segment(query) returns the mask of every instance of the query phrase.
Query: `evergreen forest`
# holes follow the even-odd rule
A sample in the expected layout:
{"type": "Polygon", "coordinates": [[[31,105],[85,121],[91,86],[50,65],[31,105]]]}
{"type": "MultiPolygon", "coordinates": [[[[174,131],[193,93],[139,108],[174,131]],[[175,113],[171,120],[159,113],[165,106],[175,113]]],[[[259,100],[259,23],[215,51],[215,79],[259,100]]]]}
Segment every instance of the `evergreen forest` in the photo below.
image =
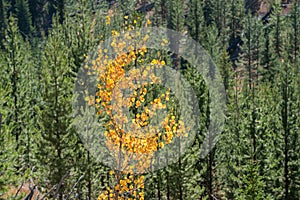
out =
{"type": "Polygon", "coordinates": [[[300,200],[300,0],[0,0],[0,199],[35,200],[53,199],[62,200],[135,200],[300,200]],[[206,69],[211,77],[219,77],[225,94],[219,105],[211,95],[214,91],[209,88],[206,80],[189,60],[197,60],[201,53],[193,51],[188,58],[181,57],[179,41],[171,33],[161,37],[157,35],[161,49],[148,48],[147,41],[153,39],[151,31],[140,33],[139,29],[152,30],[156,27],[171,30],[193,40],[203,48],[216,69],[206,69]],[[173,89],[162,85],[158,77],[150,72],[150,68],[164,69],[168,66],[187,80],[195,95],[193,102],[187,97],[181,102],[173,89]],[[95,93],[84,95],[73,88],[85,88],[77,76],[83,73],[89,77],[96,73],[95,93]],[[91,115],[80,109],[77,114],[82,114],[80,119],[74,117],[74,98],[83,100],[85,108],[93,108],[91,115]],[[194,122],[198,124],[193,140],[182,153],[182,147],[194,122]],[[181,117],[183,107],[190,108],[197,104],[198,114],[186,119],[181,117]],[[162,117],[160,130],[153,125],[155,113],[167,109],[166,117],[162,117]],[[127,101],[115,88],[116,84],[121,88],[133,87],[127,101]],[[115,106],[127,107],[128,115],[114,115],[115,106]],[[126,84],[138,78],[152,81],[148,83],[126,84]],[[221,127],[218,134],[214,134],[210,124],[221,127]],[[144,71],[139,75],[138,66],[144,66],[144,71]],[[180,155],[176,159],[169,163],[172,155],[180,155]],[[91,125],[98,128],[91,135],[91,125]],[[126,128],[120,127],[119,123],[131,125],[126,128]],[[147,134],[141,135],[139,130],[148,130],[147,134]],[[131,42],[141,34],[145,34],[137,41],[131,42]],[[109,48],[98,48],[108,42],[109,48]],[[214,113],[224,109],[223,116],[214,113]],[[203,155],[203,144],[208,151],[203,155]],[[213,111],[212,106],[220,106],[213,111]],[[87,143],[95,146],[89,148],[87,143]]]}

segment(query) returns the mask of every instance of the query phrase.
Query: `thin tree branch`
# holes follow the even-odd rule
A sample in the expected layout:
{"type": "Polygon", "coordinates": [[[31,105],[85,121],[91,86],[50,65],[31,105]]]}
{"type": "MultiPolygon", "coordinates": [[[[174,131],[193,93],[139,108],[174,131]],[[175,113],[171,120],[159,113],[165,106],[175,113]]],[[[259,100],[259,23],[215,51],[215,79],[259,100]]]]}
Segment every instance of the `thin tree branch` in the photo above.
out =
{"type": "Polygon", "coordinates": [[[81,181],[84,176],[84,175],[80,176],[79,178],[72,188],[70,192],[66,198],[65,200],[68,200],[71,195],[76,187],[77,187],[78,183],[81,181]]]}
{"type": "Polygon", "coordinates": [[[59,193],[59,189],[60,191],[61,186],[66,178],[70,175],[70,169],[62,178],[57,186],[56,191],[54,195],[53,199],[57,199],[56,198],[59,193]]]}
{"type": "Polygon", "coordinates": [[[58,185],[54,185],[46,194],[42,196],[40,200],[42,200],[52,192],[57,186],[58,185]]]}
{"type": "Polygon", "coordinates": [[[68,171],[62,178],[59,183],[55,185],[44,195],[43,196],[40,200],[42,200],[47,196],[55,189],[56,189],[56,191],[54,195],[53,199],[55,199],[58,193],[59,189],[61,186],[64,180],[70,173],[70,171],[68,171]]]}
{"type": "Polygon", "coordinates": [[[29,185],[30,192],[25,198],[24,200],[31,200],[33,196],[35,190],[37,186],[38,185],[34,185],[32,189],[29,185]]]}
{"type": "Polygon", "coordinates": [[[22,188],[24,183],[24,182],[21,182],[21,184],[18,189],[15,195],[15,199],[22,188]]]}
{"type": "MultiPolygon", "coordinates": [[[[39,198],[40,193],[38,187],[38,185],[34,183],[32,179],[30,179],[31,183],[34,185],[36,192],[37,190],[37,196],[36,194],[35,200],[38,200],[39,198]]],[[[33,167],[31,171],[32,173],[35,167],[33,167]]]]}

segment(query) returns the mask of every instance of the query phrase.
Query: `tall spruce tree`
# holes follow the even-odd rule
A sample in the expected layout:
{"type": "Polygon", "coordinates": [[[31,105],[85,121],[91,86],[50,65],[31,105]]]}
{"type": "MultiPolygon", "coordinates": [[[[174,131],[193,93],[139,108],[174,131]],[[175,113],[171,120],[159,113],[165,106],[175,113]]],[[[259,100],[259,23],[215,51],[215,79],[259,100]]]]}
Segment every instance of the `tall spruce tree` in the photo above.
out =
{"type": "MultiPolygon", "coordinates": [[[[27,50],[29,46],[24,44],[24,42],[18,30],[17,24],[17,20],[11,16],[9,20],[8,28],[6,32],[6,39],[4,43],[4,47],[6,54],[4,68],[6,72],[6,77],[4,78],[9,84],[9,101],[7,106],[11,106],[11,113],[6,117],[12,128],[12,133],[15,137],[15,148],[18,153],[19,148],[22,144],[21,138],[26,130],[26,124],[23,124],[23,116],[25,111],[21,108],[26,107],[25,102],[22,100],[27,98],[25,92],[28,88],[27,82],[26,82],[24,74],[30,64],[29,62],[24,62],[24,60],[32,59],[29,57],[30,51],[28,52],[27,50]]],[[[22,169],[21,158],[22,152],[18,157],[18,161],[15,163],[16,167],[16,172],[21,172],[18,170],[22,169]]]]}
{"type": "Polygon", "coordinates": [[[281,112],[281,117],[283,140],[283,144],[282,148],[283,156],[282,162],[283,166],[283,183],[284,193],[283,198],[288,199],[294,199],[299,197],[299,157],[299,140],[299,94],[298,77],[295,72],[297,69],[287,60],[282,60],[281,71],[279,86],[280,90],[279,94],[281,98],[280,104],[281,112]]]}
{"type": "MultiPolygon", "coordinates": [[[[167,199],[174,197],[177,199],[181,200],[184,198],[183,189],[183,185],[181,181],[183,176],[182,171],[182,160],[179,156],[179,159],[176,165],[172,165],[178,170],[174,170],[172,174],[168,169],[166,174],[167,178],[167,199]],[[174,193],[170,192],[174,190],[174,193]],[[170,185],[172,184],[173,186],[170,185]]],[[[177,32],[181,32],[181,34],[184,30],[184,2],[179,0],[175,0],[177,1],[169,1],[169,5],[168,6],[169,10],[168,23],[167,27],[177,32]]],[[[181,68],[181,59],[179,56],[179,41],[176,39],[171,35],[169,37],[170,45],[170,49],[171,49],[173,54],[172,57],[172,67],[176,70],[180,70],[181,68]]],[[[179,145],[178,149],[174,150],[179,155],[181,155],[180,149],[180,145],[181,141],[179,139],[179,145]]],[[[175,111],[174,115],[178,115],[179,114],[175,111]]]]}

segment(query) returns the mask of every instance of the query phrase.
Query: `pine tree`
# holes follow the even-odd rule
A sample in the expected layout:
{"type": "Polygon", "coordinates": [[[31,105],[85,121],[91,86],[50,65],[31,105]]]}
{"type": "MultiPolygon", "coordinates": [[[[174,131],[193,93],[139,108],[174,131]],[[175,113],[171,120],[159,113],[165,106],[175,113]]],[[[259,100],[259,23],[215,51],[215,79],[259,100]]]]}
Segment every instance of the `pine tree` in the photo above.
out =
{"type": "Polygon", "coordinates": [[[157,2],[156,0],[155,7],[155,14],[156,12],[155,18],[155,22],[157,26],[165,26],[167,24],[168,14],[168,10],[169,10],[167,6],[168,6],[168,1],[166,0],[158,0],[157,2]]]}
{"type": "Polygon", "coordinates": [[[203,12],[206,24],[206,26],[212,25],[214,23],[215,19],[214,17],[215,7],[216,6],[214,1],[212,0],[206,0],[204,1],[203,2],[203,12]]]}
{"type": "MultiPolygon", "coordinates": [[[[210,105],[209,92],[207,88],[206,84],[202,77],[192,68],[188,68],[185,73],[186,78],[189,80],[198,98],[198,103],[201,115],[199,117],[199,131],[198,129],[193,146],[189,149],[191,150],[190,155],[187,154],[182,160],[186,160],[186,168],[190,170],[185,171],[188,180],[188,175],[190,174],[192,169],[194,169],[195,176],[197,177],[195,181],[196,185],[189,185],[193,182],[186,183],[189,187],[187,187],[187,192],[189,193],[194,190],[191,187],[196,187],[200,190],[194,195],[198,198],[205,199],[212,199],[216,196],[215,173],[215,149],[212,148],[213,142],[214,144],[216,138],[210,134],[209,130],[210,120],[209,122],[210,110],[210,105]],[[211,150],[206,157],[202,156],[203,150],[211,150]]],[[[188,198],[192,198],[193,195],[188,197],[188,198]]]]}
{"type": "MultiPolygon", "coordinates": [[[[105,38],[105,32],[109,32],[106,28],[113,28],[105,26],[105,21],[102,20],[103,16],[98,16],[101,10],[94,15],[90,9],[91,6],[89,1],[83,0],[71,6],[66,6],[66,11],[72,13],[72,17],[65,16],[64,24],[63,28],[65,33],[65,39],[66,45],[70,47],[71,64],[72,68],[69,72],[70,77],[75,77],[83,63],[84,63],[85,55],[90,53],[100,39],[99,37],[101,33],[103,36],[101,39],[105,38]],[[73,24],[80,24],[80,26],[73,26],[73,24]]],[[[90,152],[86,149],[80,140],[80,138],[77,138],[77,145],[78,147],[74,155],[77,161],[74,169],[77,173],[76,177],[78,180],[82,174],[84,176],[81,182],[81,196],[86,196],[87,199],[93,199],[97,197],[97,191],[104,190],[108,184],[109,170],[107,167],[100,165],[94,161],[94,158],[90,152]]],[[[107,5],[102,5],[105,7],[100,9],[105,9],[107,5]]]]}
{"type": "Polygon", "coordinates": [[[59,22],[62,24],[64,20],[65,16],[65,0],[58,0],[60,1],[56,1],[56,7],[58,12],[59,18],[59,22]]]}
{"type": "Polygon", "coordinates": [[[275,52],[273,46],[273,42],[272,40],[273,36],[271,32],[273,27],[272,26],[271,24],[267,24],[263,29],[264,33],[263,44],[262,54],[262,58],[261,63],[262,67],[259,71],[262,75],[262,80],[265,81],[273,82],[275,79],[275,77],[279,70],[277,64],[275,52]]]}
{"type": "Polygon", "coordinates": [[[184,28],[184,2],[177,0],[175,1],[168,1],[168,5],[169,11],[168,10],[169,15],[168,16],[168,22],[167,27],[170,29],[174,30],[178,32],[183,32],[184,28]]]}
{"type": "Polygon", "coordinates": [[[36,125],[36,112],[35,107],[38,93],[35,89],[34,85],[38,83],[35,74],[33,59],[31,48],[28,41],[24,41],[18,29],[17,23],[17,19],[11,16],[8,21],[8,26],[5,35],[6,39],[3,44],[4,46],[4,51],[0,53],[2,70],[1,68],[1,91],[5,90],[3,95],[5,102],[1,102],[1,111],[3,115],[2,127],[3,145],[1,145],[1,159],[3,163],[0,168],[6,172],[3,177],[5,186],[9,184],[14,185],[20,184],[20,181],[28,181],[29,178],[32,178],[30,174],[33,167],[36,167],[36,163],[34,159],[34,146],[33,142],[36,138],[34,132],[38,132],[36,125]]]}
{"type": "Polygon", "coordinates": [[[0,0],[0,49],[4,48],[3,47],[2,42],[5,36],[6,23],[5,20],[6,16],[4,6],[4,1],[2,0],[0,0]]]}
{"type": "MultiPolygon", "coordinates": [[[[185,3],[180,0],[175,0],[177,1],[169,1],[169,3],[168,8],[171,9],[167,12],[169,13],[168,20],[167,28],[171,29],[177,32],[182,33],[184,29],[184,4],[185,3]]],[[[167,199],[170,199],[173,194],[176,195],[176,199],[182,200],[183,198],[183,186],[181,181],[182,177],[182,161],[180,157],[179,159],[176,167],[177,169],[173,175],[167,172],[166,177],[167,175],[167,199]],[[171,183],[174,183],[171,178],[174,178],[177,177],[176,185],[172,189],[171,183]],[[172,194],[170,190],[174,190],[178,191],[172,194]]],[[[171,35],[169,37],[170,44],[170,48],[173,54],[172,57],[172,67],[176,70],[180,70],[181,68],[181,59],[178,54],[179,54],[179,41],[171,35]]],[[[179,155],[181,155],[180,149],[180,145],[181,141],[179,141],[179,146],[177,150],[173,150],[179,155]]],[[[175,110],[175,115],[177,114],[175,110]]]]}
{"type": "MultiPolygon", "coordinates": [[[[184,9],[184,4],[182,1],[178,0],[176,1],[169,1],[169,3],[168,8],[171,9],[167,12],[169,13],[168,17],[168,21],[167,28],[175,31],[179,33],[182,33],[184,30],[184,14],[183,7],[184,9]]],[[[169,37],[170,45],[170,49],[171,49],[173,54],[172,57],[173,61],[172,62],[173,67],[177,70],[178,70],[180,66],[180,58],[178,57],[179,47],[179,41],[171,35],[169,37]]]]}
{"type": "MultiPolygon", "coordinates": [[[[9,96],[9,89],[8,91],[9,86],[8,81],[5,80],[8,78],[3,75],[6,74],[6,70],[2,67],[0,70],[1,73],[0,78],[0,158],[1,162],[0,167],[1,171],[11,172],[11,171],[15,170],[8,167],[13,167],[11,162],[16,160],[11,160],[11,158],[16,158],[15,154],[11,155],[11,151],[12,152],[14,152],[14,149],[9,148],[8,144],[12,146],[15,146],[10,144],[12,143],[7,139],[12,137],[11,133],[9,133],[9,126],[6,126],[7,122],[6,121],[9,111],[8,105],[7,104],[9,96]],[[7,155],[10,155],[9,159],[7,155]]],[[[3,194],[5,189],[6,184],[11,181],[9,177],[5,174],[1,174],[0,183],[0,194],[3,194]]],[[[5,66],[6,65],[5,58],[5,54],[4,56],[2,51],[0,54],[0,62],[1,66],[5,66]]]]}
{"type": "Polygon", "coordinates": [[[223,46],[227,46],[229,38],[228,31],[228,25],[227,27],[228,22],[228,18],[226,17],[228,14],[229,10],[229,6],[228,1],[218,1],[216,2],[215,3],[215,19],[216,17],[215,23],[217,26],[218,30],[218,34],[221,39],[222,43],[223,46]]]}
{"type": "Polygon", "coordinates": [[[28,1],[26,0],[17,0],[16,2],[16,6],[18,22],[19,29],[23,37],[29,37],[31,33],[32,27],[32,23],[31,14],[29,8],[28,1]]]}
{"type": "MultiPolygon", "coordinates": [[[[245,18],[245,28],[244,37],[241,39],[244,41],[244,45],[242,49],[243,53],[243,63],[245,67],[245,69],[244,73],[245,77],[248,82],[247,85],[250,90],[255,87],[259,80],[259,71],[261,60],[261,51],[260,51],[262,44],[262,25],[260,21],[254,17],[252,17],[249,13],[246,20],[245,18]]],[[[251,91],[249,91],[250,95],[251,91]]]]}
{"type": "Polygon", "coordinates": [[[234,199],[234,193],[235,189],[240,187],[241,183],[239,179],[241,172],[241,161],[242,159],[241,154],[243,145],[242,140],[242,127],[241,112],[242,114],[241,105],[242,103],[240,91],[242,86],[240,79],[240,74],[236,70],[229,79],[232,86],[227,90],[227,110],[226,108],[227,116],[225,126],[221,136],[220,137],[220,142],[218,150],[218,159],[222,160],[219,166],[219,172],[221,177],[221,188],[223,192],[225,197],[229,199],[234,199]]]}
{"type": "Polygon", "coordinates": [[[289,40],[290,48],[289,50],[290,58],[293,64],[298,62],[298,57],[300,49],[300,40],[299,36],[300,26],[300,5],[299,1],[297,1],[293,4],[293,8],[292,9],[291,14],[288,20],[289,24],[289,29],[293,30],[289,33],[290,42],[289,40]]]}
{"type": "Polygon", "coordinates": [[[284,19],[281,15],[282,11],[281,5],[277,2],[273,2],[275,3],[271,5],[270,12],[270,19],[266,23],[264,30],[264,45],[261,63],[263,67],[260,71],[263,77],[263,81],[268,80],[266,81],[274,82],[276,76],[280,71],[279,67],[282,56],[284,46],[283,44],[284,32],[285,26],[284,19]]]}
{"type": "Polygon", "coordinates": [[[244,3],[242,0],[234,1],[236,0],[231,0],[229,3],[228,17],[228,22],[227,26],[229,26],[229,33],[228,33],[230,38],[229,41],[229,45],[232,45],[235,39],[236,40],[241,35],[243,27],[243,25],[242,23],[245,15],[244,8],[244,3]]]}
{"type": "Polygon", "coordinates": [[[234,1],[236,0],[231,0],[228,4],[228,12],[226,16],[224,17],[228,18],[228,25],[227,23],[228,28],[228,32],[227,32],[229,40],[228,43],[228,50],[230,55],[230,59],[233,63],[233,67],[236,68],[236,64],[239,59],[240,53],[241,53],[240,46],[241,46],[243,41],[242,42],[241,37],[243,29],[243,22],[242,24],[245,15],[244,10],[244,3],[242,0],[234,1]]]}
{"type": "MultiPolygon", "coordinates": [[[[73,77],[70,76],[73,65],[70,54],[70,49],[67,47],[63,29],[55,18],[54,28],[50,33],[46,45],[43,49],[41,79],[42,87],[42,102],[40,102],[42,106],[41,110],[39,112],[39,119],[41,130],[41,136],[42,138],[38,145],[39,151],[37,156],[43,167],[41,172],[44,176],[49,177],[49,182],[44,183],[46,186],[51,187],[59,183],[62,178],[67,175],[75,161],[72,160],[72,148],[76,148],[77,136],[73,129],[68,129],[71,123],[70,119],[71,109],[71,103],[73,84],[73,77]],[[50,156],[47,152],[53,152],[50,156]]],[[[62,185],[61,187],[56,189],[56,197],[53,198],[63,199],[67,185],[62,185]]]]}
{"type": "Polygon", "coordinates": [[[223,51],[221,50],[219,58],[216,65],[218,66],[223,79],[223,81],[226,92],[231,89],[232,85],[232,81],[230,79],[232,78],[233,74],[232,67],[229,60],[229,56],[226,50],[227,49],[223,49],[223,51]]]}
{"type": "Polygon", "coordinates": [[[246,141],[248,150],[244,149],[245,158],[244,165],[245,165],[244,172],[248,174],[243,176],[242,181],[245,186],[244,191],[237,196],[243,195],[247,198],[256,199],[262,199],[263,189],[264,186],[262,182],[263,176],[263,172],[261,172],[261,160],[264,159],[259,150],[260,146],[263,145],[261,140],[262,136],[260,132],[257,128],[257,123],[260,119],[261,115],[258,110],[259,104],[258,89],[259,77],[258,69],[260,68],[260,59],[261,51],[260,53],[261,41],[261,30],[262,30],[261,26],[260,21],[248,13],[247,19],[245,21],[245,37],[243,38],[244,42],[243,55],[245,69],[244,76],[245,80],[243,85],[245,94],[244,103],[244,120],[245,125],[243,129],[245,136],[246,141]]]}
{"type": "MultiPolygon", "coordinates": [[[[210,121],[211,115],[211,104],[217,103],[211,99],[210,94],[213,91],[208,91],[206,95],[207,95],[207,106],[205,110],[204,109],[206,119],[205,128],[207,131],[206,135],[204,131],[204,133],[208,139],[207,146],[206,148],[212,150],[208,154],[203,160],[207,163],[205,180],[206,182],[206,189],[209,199],[213,199],[216,195],[217,189],[218,187],[216,181],[217,177],[216,170],[216,148],[213,148],[217,140],[215,133],[211,133],[209,129],[210,123],[217,124],[218,122],[214,122],[210,121]]],[[[221,42],[218,36],[218,31],[216,25],[212,24],[213,25],[208,26],[206,31],[205,40],[204,45],[203,43],[204,48],[212,59],[210,62],[217,61],[220,56],[220,46],[221,42]]],[[[209,63],[207,67],[209,71],[215,71],[213,63],[209,63]]],[[[215,77],[217,75],[213,72],[215,77]]],[[[212,106],[217,106],[216,104],[212,106]]]]}
{"type": "Polygon", "coordinates": [[[282,67],[279,85],[280,90],[279,94],[281,98],[280,106],[281,110],[281,121],[283,129],[282,131],[283,137],[283,146],[282,150],[283,154],[283,177],[284,199],[294,199],[299,197],[299,184],[297,184],[299,176],[299,169],[298,165],[299,157],[299,145],[296,143],[299,143],[299,129],[297,128],[299,124],[298,112],[299,108],[299,95],[297,89],[300,86],[297,86],[297,82],[298,77],[295,72],[297,68],[293,68],[289,61],[283,60],[281,67],[282,67]]]}
{"type": "Polygon", "coordinates": [[[272,22],[272,23],[274,27],[272,30],[273,38],[272,36],[273,42],[273,44],[276,57],[280,59],[282,58],[282,54],[284,50],[283,43],[283,37],[284,39],[283,31],[285,26],[283,17],[281,16],[282,10],[280,3],[277,2],[272,5],[273,10],[271,15],[271,19],[270,20],[275,22],[272,22]]]}
{"type": "Polygon", "coordinates": [[[39,0],[28,0],[28,4],[29,10],[31,14],[32,18],[31,24],[35,27],[38,26],[38,19],[40,16],[41,11],[38,10],[38,4],[41,3],[39,0]]]}
{"type": "MultiPolygon", "coordinates": [[[[22,100],[26,98],[26,94],[29,85],[26,79],[25,72],[28,68],[30,66],[30,62],[24,62],[24,60],[31,59],[30,54],[27,50],[30,46],[26,43],[24,43],[18,31],[16,19],[11,16],[9,20],[8,28],[6,32],[6,40],[4,46],[6,53],[6,59],[5,68],[7,77],[5,77],[6,81],[11,82],[11,84],[9,87],[9,94],[10,100],[8,105],[12,107],[11,112],[7,117],[12,127],[12,133],[15,137],[15,142],[16,150],[20,155],[16,164],[16,171],[21,170],[21,164],[25,164],[20,160],[24,152],[23,153],[19,152],[19,147],[23,146],[22,141],[24,138],[24,132],[27,128],[25,123],[23,123],[23,118],[26,112],[27,111],[22,109],[27,107],[26,102],[22,100]]],[[[22,169],[25,170],[26,166],[22,169]]]]}
{"type": "Polygon", "coordinates": [[[266,197],[264,193],[264,173],[262,161],[266,158],[261,152],[259,148],[263,148],[263,134],[258,127],[258,122],[263,118],[259,111],[261,105],[258,81],[259,75],[256,70],[260,67],[260,56],[261,26],[258,20],[248,14],[245,23],[244,37],[242,39],[244,43],[242,56],[244,61],[242,66],[245,67],[245,72],[241,73],[235,72],[235,76],[232,90],[228,90],[228,118],[222,138],[226,141],[220,148],[225,148],[228,153],[221,153],[221,159],[228,159],[227,164],[223,167],[227,170],[222,173],[224,183],[222,184],[227,198],[242,199],[262,199],[266,197]]]}
{"type": "Polygon", "coordinates": [[[77,3],[71,7],[66,7],[70,13],[74,13],[73,17],[66,16],[65,19],[64,31],[69,35],[66,36],[67,44],[71,48],[72,56],[74,60],[74,67],[73,72],[77,73],[79,69],[84,61],[84,55],[89,53],[90,49],[96,46],[96,41],[98,41],[98,38],[95,38],[100,34],[98,29],[103,27],[103,23],[96,24],[95,21],[100,20],[97,15],[93,15],[89,7],[88,1],[83,0],[79,3],[77,3]],[[76,24],[80,24],[80,26],[73,26],[74,22],[76,24]]]}
{"type": "Polygon", "coordinates": [[[188,30],[189,34],[193,39],[201,44],[204,40],[204,30],[205,25],[203,13],[202,9],[201,2],[200,2],[196,0],[190,0],[188,4],[189,9],[188,10],[188,15],[186,20],[187,22],[186,23],[188,27],[188,30]]]}

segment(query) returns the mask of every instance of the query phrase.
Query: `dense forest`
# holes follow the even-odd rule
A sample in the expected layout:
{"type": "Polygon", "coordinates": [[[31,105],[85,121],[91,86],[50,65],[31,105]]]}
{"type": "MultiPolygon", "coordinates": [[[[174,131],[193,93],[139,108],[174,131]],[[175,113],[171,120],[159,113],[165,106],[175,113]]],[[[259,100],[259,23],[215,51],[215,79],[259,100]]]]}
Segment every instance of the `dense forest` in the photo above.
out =
{"type": "MultiPolygon", "coordinates": [[[[137,199],[180,200],[207,199],[211,200],[232,199],[254,200],[265,199],[277,199],[296,200],[300,198],[300,0],[153,0],[0,0],[0,199],[60,199],[137,199]],[[127,135],[110,120],[113,103],[122,103],[112,97],[113,88],[124,74],[137,65],[145,63],[162,68],[167,65],[181,73],[189,82],[195,93],[200,112],[196,118],[199,125],[194,140],[183,154],[180,145],[185,138],[185,129],[180,117],[180,104],[171,90],[153,83],[137,87],[128,104],[133,123],[140,127],[150,126],[151,112],[147,109],[142,114],[140,107],[151,104],[153,109],[169,109],[163,129],[150,138],[138,138],[129,131],[127,135]],[[143,48],[124,51],[121,47],[120,34],[143,27],[163,27],[190,37],[205,49],[220,73],[226,94],[224,120],[221,132],[216,136],[212,135],[209,139],[210,150],[205,156],[201,156],[201,148],[212,122],[211,115],[211,93],[203,76],[195,71],[195,67],[185,59],[172,52],[143,48]],[[99,131],[99,137],[106,137],[106,144],[112,155],[118,150],[135,156],[140,174],[130,169],[114,168],[98,160],[87,147],[78,133],[78,127],[85,127],[89,117],[76,122],[72,105],[77,77],[86,62],[93,67],[105,65],[106,73],[99,74],[98,89],[94,96],[85,98],[88,105],[96,109],[97,122],[105,131],[99,131]],[[171,155],[173,150],[181,155],[176,161],[156,170],[147,170],[158,150],[169,146],[176,137],[179,146],[166,152],[171,155]],[[98,49],[99,57],[93,57],[91,62],[87,61],[94,50],[109,38],[118,43],[111,46],[116,55],[111,61],[105,54],[107,49],[98,49]]],[[[161,44],[180,50],[171,34],[161,44]]],[[[125,161],[118,161],[116,156],[116,163],[125,165],[125,161]]],[[[129,35],[126,44],[131,43],[129,35]]],[[[154,81],[156,76],[148,75],[154,81]]],[[[132,72],[132,77],[138,76],[132,72]]]]}

